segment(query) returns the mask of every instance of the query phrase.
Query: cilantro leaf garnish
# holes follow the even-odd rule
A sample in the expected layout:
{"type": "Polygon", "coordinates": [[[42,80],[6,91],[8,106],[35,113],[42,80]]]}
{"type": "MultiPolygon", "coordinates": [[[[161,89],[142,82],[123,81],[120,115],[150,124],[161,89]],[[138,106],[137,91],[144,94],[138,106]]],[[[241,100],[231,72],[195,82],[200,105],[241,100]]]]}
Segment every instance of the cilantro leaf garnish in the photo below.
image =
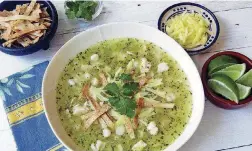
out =
{"type": "Polygon", "coordinates": [[[114,83],[109,83],[105,86],[104,90],[106,90],[108,94],[112,95],[113,96],[119,96],[120,92],[119,88],[117,84],[113,82],[114,83]]]}
{"type": "Polygon", "coordinates": [[[133,80],[130,74],[126,74],[122,73],[119,78],[120,79],[124,81],[133,81],[133,80]]]}
{"type": "Polygon", "coordinates": [[[133,118],[135,116],[136,102],[132,99],[128,98],[130,97],[121,96],[119,97],[110,97],[108,101],[109,101],[109,102],[116,110],[118,112],[123,115],[125,115],[131,118],[133,118]]]}
{"type": "Polygon", "coordinates": [[[138,88],[139,84],[134,82],[129,82],[131,83],[125,83],[123,86],[123,90],[122,90],[124,95],[130,96],[134,94],[134,92],[138,90],[138,88]]]}
{"type": "Polygon", "coordinates": [[[135,116],[135,110],[137,106],[136,102],[133,98],[132,96],[138,91],[139,84],[135,82],[132,82],[133,80],[130,75],[124,74],[120,74],[122,75],[118,78],[125,82],[123,85],[124,86],[119,87],[115,82],[107,84],[104,89],[109,95],[111,95],[108,100],[108,101],[115,110],[121,114],[129,117],[132,118],[135,116]]]}
{"type": "Polygon", "coordinates": [[[69,19],[79,18],[83,18],[89,21],[92,20],[92,16],[95,12],[95,10],[97,6],[98,5],[96,1],[75,1],[69,0],[67,1],[66,2],[66,14],[69,19]]]}

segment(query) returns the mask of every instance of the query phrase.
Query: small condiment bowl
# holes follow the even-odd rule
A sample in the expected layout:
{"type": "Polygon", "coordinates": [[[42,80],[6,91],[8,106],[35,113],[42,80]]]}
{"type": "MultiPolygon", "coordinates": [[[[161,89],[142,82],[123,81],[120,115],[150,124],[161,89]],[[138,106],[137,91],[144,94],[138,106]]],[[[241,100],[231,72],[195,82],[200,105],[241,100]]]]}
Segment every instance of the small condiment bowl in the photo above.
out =
{"type": "MultiPolygon", "coordinates": [[[[54,36],[56,32],[58,25],[58,16],[57,11],[55,7],[52,2],[45,0],[41,1],[38,1],[36,2],[44,5],[41,7],[47,7],[47,11],[51,18],[51,25],[47,30],[45,35],[44,36],[40,38],[38,42],[34,44],[32,44],[26,47],[13,47],[7,48],[9,47],[4,47],[1,45],[5,42],[4,40],[0,40],[0,51],[11,55],[18,56],[27,55],[38,51],[41,49],[47,50],[49,47],[50,42],[54,36]]],[[[11,11],[9,10],[14,10],[16,7],[16,5],[21,5],[26,3],[30,3],[30,1],[3,1],[0,5],[0,11],[6,10],[11,11]]]]}
{"type": "Polygon", "coordinates": [[[162,13],[159,18],[158,23],[158,29],[166,33],[166,22],[170,19],[177,15],[181,14],[185,12],[192,13],[197,13],[202,15],[209,23],[209,30],[208,37],[207,41],[205,45],[194,47],[196,48],[189,49],[185,49],[189,55],[193,55],[201,53],[208,50],[216,41],[218,38],[220,30],[219,23],[215,15],[210,10],[203,6],[195,3],[186,2],[182,2],[182,3],[175,4],[169,7],[165,10],[162,13]]]}
{"type": "MultiPolygon", "coordinates": [[[[95,12],[92,16],[92,20],[91,21],[98,17],[101,13],[103,9],[103,1],[95,1],[97,2],[97,6],[96,7],[95,12]]],[[[76,20],[86,22],[91,22],[83,18],[77,18],[75,19],[68,19],[71,21],[72,20],[76,20]]],[[[66,1],[64,4],[65,11],[68,7],[66,5],[66,1]]]]}
{"type": "Polygon", "coordinates": [[[245,106],[250,102],[252,101],[252,92],[246,99],[239,101],[239,103],[238,104],[223,97],[213,92],[208,86],[207,82],[209,78],[208,77],[208,66],[211,61],[215,58],[222,55],[227,55],[236,58],[239,62],[240,63],[245,63],[246,65],[246,72],[252,69],[252,60],[247,57],[244,55],[237,52],[227,51],[223,52],[221,52],[214,55],[209,58],[205,63],[202,69],[201,77],[206,97],[214,104],[219,107],[226,109],[235,109],[240,108],[245,106]]]}

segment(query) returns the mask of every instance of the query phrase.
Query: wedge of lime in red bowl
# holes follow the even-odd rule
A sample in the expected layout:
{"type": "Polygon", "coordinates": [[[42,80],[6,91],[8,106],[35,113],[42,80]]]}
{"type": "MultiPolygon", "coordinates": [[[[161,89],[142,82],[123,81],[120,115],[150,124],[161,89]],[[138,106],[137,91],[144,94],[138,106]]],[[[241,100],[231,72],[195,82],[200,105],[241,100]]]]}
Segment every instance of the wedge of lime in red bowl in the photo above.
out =
{"type": "Polygon", "coordinates": [[[209,64],[208,69],[208,75],[210,75],[229,66],[233,65],[239,62],[234,58],[230,56],[226,55],[222,55],[220,56],[219,56],[212,60],[211,61],[209,64]]]}
{"type": "MultiPolygon", "coordinates": [[[[226,109],[235,109],[240,108],[246,106],[250,101],[251,103],[252,99],[251,89],[249,94],[245,94],[249,91],[248,89],[250,88],[245,88],[243,87],[244,90],[240,90],[238,85],[238,97],[239,102],[237,103],[226,98],[219,94],[218,94],[211,89],[208,84],[208,80],[212,77],[208,75],[209,71],[209,65],[211,61],[218,57],[223,56],[229,56],[237,60],[232,62],[231,65],[235,64],[241,64],[245,63],[246,64],[246,68],[245,72],[239,79],[235,81],[236,85],[238,83],[244,85],[242,86],[247,86],[242,84],[243,83],[247,83],[250,79],[245,76],[247,74],[251,74],[247,72],[252,69],[252,60],[246,56],[237,52],[227,51],[223,52],[220,52],[215,54],[208,59],[203,66],[201,74],[201,77],[204,88],[205,94],[208,100],[217,106],[226,109]],[[245,99],[241,99],[241,97],[240,95],[246,96],[245,99]],[[237,81],[242,81],[242,83],[240,83],[237,81]],[[245,92],[240,92],[240,91],[244,91],[245,92]],[[244,75],[245,77],[245,78],[243,77],[244,75]]],[[[230,66],[230,65],[226,65],[228,66],[223,68],[219,70],[221,70],[230,66]]],[[[219,64],[217,63],[216,63],[217,65],[219,64]]]]}
{"type": "Polygon", "coordinates": [[[219,94],[228,99],[237,103],[239,102],[239,91],[237,86],[235,82],[229,77],[225,75],[219,74],[217,74],[212,77],[212,78],[208,80],[208,85],[215,93],[219,94]]]}

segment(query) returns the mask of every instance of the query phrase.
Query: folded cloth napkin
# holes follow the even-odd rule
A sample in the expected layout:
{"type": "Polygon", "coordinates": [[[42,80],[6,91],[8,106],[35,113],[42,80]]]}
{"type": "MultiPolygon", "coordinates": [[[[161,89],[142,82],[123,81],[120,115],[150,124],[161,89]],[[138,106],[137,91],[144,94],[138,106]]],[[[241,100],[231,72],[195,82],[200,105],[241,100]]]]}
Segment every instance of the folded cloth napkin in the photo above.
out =
{"type": "Polygon", "coordinates": [[[35,65],[22,71],[0,80],[0,95],[3,101],[7,116],[17,147],[17,151],[61,151],[66,150],[53,133],[48,123],[44,113],[41,95],[41,91],[42,81],[45,70],[48,65],[48,61],[35,65]]]}

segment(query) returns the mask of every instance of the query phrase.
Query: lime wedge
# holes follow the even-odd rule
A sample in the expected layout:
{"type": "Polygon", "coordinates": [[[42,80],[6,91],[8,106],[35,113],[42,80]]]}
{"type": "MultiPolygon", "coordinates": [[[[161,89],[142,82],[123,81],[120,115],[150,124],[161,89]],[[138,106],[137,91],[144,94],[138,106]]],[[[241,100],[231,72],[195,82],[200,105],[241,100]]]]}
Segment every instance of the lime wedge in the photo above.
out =
{"type": "Polygon", "coordinates": [[[239,94],[239,100],[245,99],[245,98],[249,96],[251,91],[251,87],[246,86],[236,83],[238,88],[239,94]]]}
{"type": "Polygon", "coordinates": [[[244,63],[242,64],[237,64],[229,66],[223,69],[216,72],[211,75],[212,76],[216,74],[223,74],[228,76],[233,80],[235,81],[241,77],[244,73],[246,69],[246,64],[244,63]]]}
{"type": "Polygon", "coordinates": [[[239,83],[246,86],[252,87],[252,69],[251,69],[246,73],[245,73],[242,77],[237,80],[237,83],[239,83]]]}
{"type": "Polygon", "coordinates": [[[224,64],[217,67],[210,72],[209,73],[208,75],[210,76],[212,74],[218,71],[227,67],[235,64],[236,63],[226,63],[228,64],[224,64]]]}
{"type": "Polygon", "coordinates": [[[236,64],[239,62],[234,58],[226,55],[223,55],[219,56],[214,59],[209,63],[208,70],[209,75],[228,66],[231,65],[236,64]]]}
{"type": "Polygon", "coordinates": [[[236,84],[231,78],[225,75],[220,75],[218,74],[211,77],[213,78],[208,80],[208,85],[214,92],[219,94],[230,100],[234,101],[234,102],[238,103],[239,94],[237,85],[236,84]]]}

